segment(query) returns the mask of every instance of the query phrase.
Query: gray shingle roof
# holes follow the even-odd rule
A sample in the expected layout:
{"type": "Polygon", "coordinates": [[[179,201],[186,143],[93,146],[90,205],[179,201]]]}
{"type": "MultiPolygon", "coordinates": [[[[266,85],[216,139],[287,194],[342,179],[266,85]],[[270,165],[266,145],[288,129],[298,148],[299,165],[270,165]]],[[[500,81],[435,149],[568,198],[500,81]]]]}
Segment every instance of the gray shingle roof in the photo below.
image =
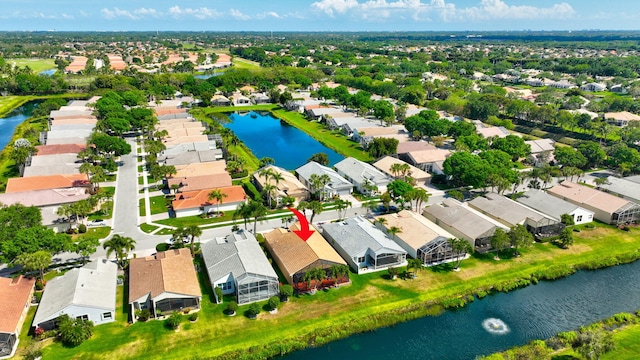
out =
{"type": "Polygon", "coordinates": [[[351,188],[354,186],[349,181],[340,176],[337,172],[330,168],[317,163],[318,162],[311,161],[295,170],[297,174],[308,182],[312,174],[316,174],[320,175],[327,174],[331,180],[329,184],[327,184],[328,187],[334,189],[351,188]]]}
{"type": "Polygon", "coordinates": [[[385,185],[392,180],[382,172],[371,165],[363,162],[351,157],[349,157],[341,161],[334,165],[336,169],[355,181],[363,182],[366,178],[374,184],[381,184],[385,185]]]}
{"type": "Polygon", "coordinates": [[[546,216],[538,212],[528,208],[522,204],[511,200],[501,195],[494,193],[488,193],[484,196],[478,197],[469,202],[470,206],[498,220],[502,220],[512,226],[523,223],[528,219],[537,222],[543,220],[546,216]]]}
{"type": "Polygon", "coordinates": [[[241,278],[246,274],[255,274],[267,276],[277,279],[277,275],[267,259],[254,236],[249,232],[241,230],[221,238],[217,238],[213,240],[202,244],[201,248],[209,276],[212,281],[219,279],[231,273],[236,280],[241,278]]]}
{"type": "Polygon", "coordinates": [[[608,192],[612,193],[617,194],[627,199],[635,202],[640,204],[640,183],[624,178],[617,178],[611,176],[607,179],[609,183],[600,185],[600,188],[608,192]]]}
{"type": "Polygon", "coordinates": [[[330,223],[323,225],[323,233],[330,237],[343,249],[351,256],[355,256],[364,253],[368,248],[377,254],[384,253],[391,253],[406,254],[406,251],[400,247],[397,243],[390,239],[387,235],[361,216],[357,216],[337,223],[330,223]]]}
{"type": "Polygon", "coordinates": [[[530,189],[517,199],[518,202],[551,216],[557,220],[561,220],[561,215],[566,214],[570,214],[581,207],[548,194],[542,190],[530,189]]]}
{"type": "Polygon", "coordinates": [[[438,220],[436,224],[444,224],[453,228],[465,235],[470,239],[477,239],[483,236],[491,236],[497,226],[490,221],[482,217],[453,199],[445,199],[442,204],[435,204],[430,206],[425,209],[425,213],[438,220]]]}
{"type": "Polygon", "coordinates": [[[34,318],[33,324],[38,324],[57,317],[59,312],[72,305],[83,306],[114,311],[116,306],[116,289],[117,265],[107,260],[98,260],[90,263],[81,268],[72,269],[62,276],[54,278],[48,282],[34,318]]]}

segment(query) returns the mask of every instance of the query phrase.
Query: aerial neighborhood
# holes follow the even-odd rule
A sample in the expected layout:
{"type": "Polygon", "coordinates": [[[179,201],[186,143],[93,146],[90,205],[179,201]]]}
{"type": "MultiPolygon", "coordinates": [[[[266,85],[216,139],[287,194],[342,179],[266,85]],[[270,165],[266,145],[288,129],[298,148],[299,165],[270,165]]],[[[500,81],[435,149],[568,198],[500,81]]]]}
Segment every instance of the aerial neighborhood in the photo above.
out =
{"type": "MultiPolygon", "coordinates": [[[[83,38],[63,41],[50,56],[54,74],[24,74],[47,84],[48,92],[23,84],[18,65],[1,68],[14,84],[3,84],[3,97],[39,95],[20,104],[37,104],[6,146],[0,203],[0,265],[0,312],[0,358],[38,354],[51,358],[143,357],[170,358],[157,347],[165,342],[173,357],[273,357],[306,347],[289,341],[320,345],[352,333],[373,330],[375,325],[345,325],[344,335],[326,336],[356,317],[407,315],[437,305],[445,309],[461,306],[501,287],[493,277],[525,286],[549,258],[574,267],[590,251],[613,251],[612,257],[636,250],[640,217],[640,84],[635,72],[588,71],[578,65],[611,60],[611,67],[623,68],[640,55],[635,47],[581,49],[521,42],[428,41],[420,44],[397,41],[363,43],[349,50],[321,37],[283,39],[264,37],[211,38],[194,34],[195,40],[181,38],[98,41],[83,38]],[[289,349],[266,343],[284,339],[289,349]],[[275,123],[280,132],[265,129],[275,123]]],[[[402,320],[380,321],[388,325],[402,320]]]]}

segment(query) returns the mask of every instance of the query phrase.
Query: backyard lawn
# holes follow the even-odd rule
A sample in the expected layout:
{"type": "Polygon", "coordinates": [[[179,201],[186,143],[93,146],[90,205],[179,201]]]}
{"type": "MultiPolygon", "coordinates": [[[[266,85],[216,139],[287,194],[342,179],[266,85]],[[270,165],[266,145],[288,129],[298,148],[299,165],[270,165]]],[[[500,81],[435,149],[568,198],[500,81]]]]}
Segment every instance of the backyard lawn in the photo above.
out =
{"type": "Polygon", "coordinates": [[[538,243],[530,248],[521,250],[522,256],[518,258],[505,257],[499,262],[486,255],[473,256],[462,262],[461,271],[457,272],[450,271],[450,265],[422,270],[414,280],[389,280],[385,272],[360,275],[351,274],[352,284],[313,295],[301,295],[284,304],[277,314],[262,312],[257,321],[241,316],[247,307],[240,307],[237,317],[227,317],[223,313],[226,304],[218,305],[211,302],[212,294],[203,272],[200,276],[204,291],[200,318],[195,324],[184,320],[180,332],[166,330],[161,321],[152,321],[129,326],[120,319],[114,324],[98,326],[92,339],[75,348],[66,348],[57,342],[44,349],[45,356],[55,354],[57,358],[126,359],[162,359],[214,357],[228,352],[280,343],[284,339],[294,339],[324,329],[359,323],[377,314],[392,314],[397,310],[440,299],[454,297],[476,289],[520,278],[528,278],[533,272],[547,270],[551,268],[601,261],[603,257],[607,257],[638,252],[640,245],[640,228],[633,228],[627,232],[605,225],[597,224],[595,229],[585,229],[575,234],[576,242],[570,249],[564,250],[550,243],[538,243]]]}

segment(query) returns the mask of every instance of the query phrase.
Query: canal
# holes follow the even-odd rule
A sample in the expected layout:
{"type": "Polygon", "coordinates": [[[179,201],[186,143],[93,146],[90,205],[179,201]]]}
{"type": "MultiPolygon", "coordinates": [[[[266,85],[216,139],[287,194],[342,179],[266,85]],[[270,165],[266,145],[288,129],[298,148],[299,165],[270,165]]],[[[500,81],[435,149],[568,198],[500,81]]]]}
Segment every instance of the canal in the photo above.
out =
{"type": "Polygon", "coordinates": [[[508,293],[499,293],[474,302],[459,310],[446,312],[437,317],[426,317],[367,333],[357,335],[319,347],[299,351],[286,356],[287,360],[309,360],[333,358],[397,359],[473,359],[479,355],[485,355],[529,342],[535,339],[546,339],[559,332],[572,330],[608,317],[620,312],[634,312],[640,308],[640,260],[633,263],[594,271],[580,271],[569,277],[553,281],[545,281],[508,293]]]}
{"type": "Polygon", "coordinates": [[[313,154],[321,152],[328,154],[330,166],[342,160],[343,156],[323,145],[305,133],[273,117],[269,113],[252,112],[228,114],[229,122],[223,124],[223,126],[230,129],[254,154],[257,158],[270,157],[275,160],[275,165],[289,170],[293,170],[305,164],[313,154]]]}
{"type": "Polygon", "coordinates": [[[11,140],[16,127],[28,118],[32,116],[32,112],[37,106],[38,102],[31,101],[25,104],[14,110],[8,114],[4,117],[0,118],[0,150],[4,149],[11,140]]]}

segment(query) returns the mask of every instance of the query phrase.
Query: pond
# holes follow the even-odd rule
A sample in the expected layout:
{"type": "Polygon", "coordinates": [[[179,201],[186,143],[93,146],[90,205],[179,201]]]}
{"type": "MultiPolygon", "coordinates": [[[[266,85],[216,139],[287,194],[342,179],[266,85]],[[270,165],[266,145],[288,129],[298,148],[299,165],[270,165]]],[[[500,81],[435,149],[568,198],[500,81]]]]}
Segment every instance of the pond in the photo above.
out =
{"type": "Polygon", "coordinates": [[[275,160],[275,165],[289,170],[293,170],[305,164],[313,154],[321,152],[328,154],[330,166],[340,161],[345,157],[326,147],[305,133],[273,117],[268,113],[251,112],[228,114],[229,122],[223,124],[224,127],[230,129],[250,149],[257,158],[270,157],[275,160]]]}
{"type": "Polygon", "coordinates": [[[0,149],[4,149],[11,140],[16,127],[18,125],[31,116],[33,111],[37,106],[38,102],[28,102],[13,111],[0,119],[0,149]]]}
{"type": "Polygon", "coordinates": [[[459,310],[446,312],[439,316],[422,318],[364,334],[360,334],[316,348],[295,352],[284,358],[288,360],[309,360],[333,358],[365,358],[424,359],[473,359],[479,355],[485,355],[529,342],[535,339],[546,339],[559,332],[572,330],[608,317],[620,312],[634,312],[640,308],[640,260],[633,263],[594,271],[581,271],[567,278],[537,284],[508,293],[495,294],[474,302],[459,310]]]}

